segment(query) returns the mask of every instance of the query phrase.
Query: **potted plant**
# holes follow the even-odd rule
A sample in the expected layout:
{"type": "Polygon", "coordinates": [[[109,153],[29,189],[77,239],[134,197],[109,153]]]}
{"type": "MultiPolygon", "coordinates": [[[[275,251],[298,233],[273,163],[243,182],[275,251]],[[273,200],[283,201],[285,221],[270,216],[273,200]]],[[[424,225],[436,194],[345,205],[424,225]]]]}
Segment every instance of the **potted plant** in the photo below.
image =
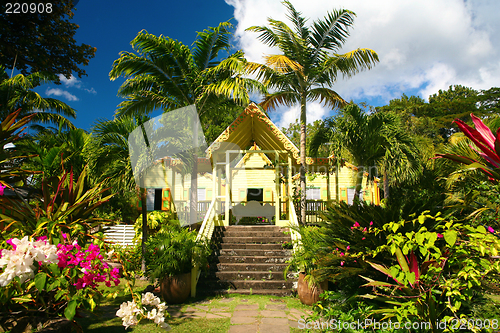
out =
{"type": "Polygon", "coordinates": [[[167,303],[174,304],[178,304],[184,302],[189,296],[191,288],[191,270],[194,265],[201,267],[206,266],[208,256],[210,252],[208,245],[204,242],[196,240],[197,233],[181,227],[178,225],[169,224],[162,227],[155,235],[151,236],[146,245],[146,273],[150,278],[152,282],[158,281],[160,285],[160,291],[162,296],[167,303]]]}
{"type": "Polygon", "coordinates": [[[328,280],[320,280],[314,273],[318,268],[318,261],[321,256],[321,248],[319,240],[319,231],[317,227],[301,226],[295,229],[301,234],[301,240],[299,246],[296,246],[293,255],[286,268],[284,273],[286,278],[289,269],[298,270],[299,274],[297,289],[298,296],[302,303],[306,305],[312,305],[320,300],[320,296],[324,291],[328,290],[328,280]]]}

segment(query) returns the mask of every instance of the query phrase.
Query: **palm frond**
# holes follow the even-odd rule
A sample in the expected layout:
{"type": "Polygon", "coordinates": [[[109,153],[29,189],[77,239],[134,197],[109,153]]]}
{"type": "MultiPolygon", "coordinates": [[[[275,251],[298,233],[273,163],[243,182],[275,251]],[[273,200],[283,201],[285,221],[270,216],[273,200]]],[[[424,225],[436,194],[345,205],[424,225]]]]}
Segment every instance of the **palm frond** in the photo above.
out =
{"type": "Polygon", "coordinates": [[[211,67],[215,65],[212,61],[218,57],[220,51],[224,50],[228,51],[230,47],[229,38],[231,34],[229,30],[233,25],[229,22],[221,22],[218,27],[210,27],[202,32],[198,32],[198,37],[193,44],[195,46],[192,52],[196,64],[199,70],[203,70],[211,67]]]}
{"type": "Polygon", "coordinates": [[[265,99],[259,104],[264,110],[268,111],[276,109],[281,105],[285,105],[291,107],[295,105],[300,102],[300,95],[293,91],[280,91],[266,95],[265,99]]]}
{"type": "Polygon", "coordinates": [[[319,100],[323,104],[333,109],[343,107],[347,105],[347,102],[337,93],[331,89],[324,87],[313,88],[313,89],[309,90],[307,96],[308,100],[319,100]]]}
{"type": "Polygon", "coordinates": [[[291,59],[284,55],[270,55],[264,57],[265,59],[266,65],[281,74],[284,74],[292,72],[303,72],[303,66],[299,63],[291,59]]]}
{"type": "Polygon", "coordinates": [[[315,21],[311,27],[312,31],[311,39],[310,41],[315,50],[312,58],[315,60],[322,50],[326,50],[335,51],[340,49],[345,42],[349,34],[348,28],[352,26],[354,21],[355,13],[345,9],[340,10],[335,10],[331,12],[328,12],[324,19],[315,21]]]}

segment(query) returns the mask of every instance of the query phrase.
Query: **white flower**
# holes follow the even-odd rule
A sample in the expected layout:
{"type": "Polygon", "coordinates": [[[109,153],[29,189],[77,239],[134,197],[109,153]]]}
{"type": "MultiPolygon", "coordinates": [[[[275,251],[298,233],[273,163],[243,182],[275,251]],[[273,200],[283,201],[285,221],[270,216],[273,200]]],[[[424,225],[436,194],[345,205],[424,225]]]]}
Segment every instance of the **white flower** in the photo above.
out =
{"type": "Polygon", "coordinates": [[[157,316],[157,310],[155,309],[153,309],[147,313],[146,317],[151,320],[155,320],[157,316]]]}
{"type": "Polygon", "coordinates": [[[156,306],[155,302],[158,301],[159,303],[159,298],[154,295],[154,294],[150,292],[146,292],[148,293],[142,294],[142,304],[145,305],[154,305],[156,306]]]}
{"type": "Polygon", "coordinates": [[[166,307],[166,303],[161,303],[157,305],[158,311],[162,313],[164,313],[168,307],[167,305],[166,307]]]}
{"type": "Polygon", "coordinates": [[[167,307],[165,303],[161,303],[160,299],[150,292],[146,292],[148,293],[143,294],[141,300],[142,305],[155,306],[155,308],[145,314],[143,309],[139,309],[136,303],[132,301],[122,303],[119,310],[117,311],[116,315],[122,318],[125,328],[136,325],[139,321],[138,317],[142,318],[146,318],[153,321],[162,328],[166,330],[171,330],[170,326],[164,322],[165,318],[165,311],[167,307]]]}
{"type": "Polygon", "coordinates": [[[35,273],[34,270],[33,262],[36,261],[44,263],[57,263],[57,247],[49,244],[45,240],[32,242],[26,236],[20,240],[17,238],[12,239],[12,244],[15,245],[16,250],[2,250],[2,256],[0,259],[0,268],[2,268],[3,272],[0,276],[0,286],[4,287],[8,285],[15,277],[19,277],[21,283],[25,282],[28,279],[33,278],[35,273]]]}
{"type": "Polygon", "coordinates": [[[123,327],[124,325],[126,330],[128,327],[137,325],[139,321],[137,318],[137,314],[141,313],[141,310],[137,307],[136,303],[132,301],[127,301],[129,302],[123,302],[120,307],[120,309],[115,313],[118,317],[122,318],[123,323],[123,327]]]}

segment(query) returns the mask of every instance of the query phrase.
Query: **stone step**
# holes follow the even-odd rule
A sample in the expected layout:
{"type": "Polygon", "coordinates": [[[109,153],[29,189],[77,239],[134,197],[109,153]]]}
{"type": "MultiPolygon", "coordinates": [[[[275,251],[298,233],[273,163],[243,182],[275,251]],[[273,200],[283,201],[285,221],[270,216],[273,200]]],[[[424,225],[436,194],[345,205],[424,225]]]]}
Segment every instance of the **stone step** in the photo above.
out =
{"type": "Polygon", "coordinates": [[[280,244],[286,241],[290,241],[290,237],[283,236],[281,237],[225,237],[220,241],[223,243],[235,243],[246,244],[251,243],[255,244],[256,243],[269,244],[271,243],[280,244]]]}
{"type": "MultiPolygon", "coordinates": [[[[277,272],[263,271],[244,271],[240,272],[230,271],[220,271],[215,273],[216,277],[217,277],[221,280],[254,280],[258,281],[269,280],[281,280],[279,281],[285,280],[284,276],[282,271],[277,272]]],[[[294,274],[290,272],[287,275],[287,280],[290,279],[295,280],[294,274]]]]}
{"type": "Polygon", "coordinates": [[[240,231],[235,230],[231,231],[228,231],[224,232],[224,237],[279,237],[288,236],[282,232],[278,231],[240,231]]]}
{"type": "Polygon", "coordinates": [[[276,256],[280,257],[285,256],[291,257],[293,251],[289,250],[269,250],[261,249],[263,250],[253,249],[221,249],[216,252],[220,255],[229,256],[272,256],[272,257],[276,256]]]}
{"type": "Polygon", "coordinates": [[[268,295],[279,296],[283,297],[292,295],[291,289],[201,289],[197,291],[197,295],[224,295],[231,294],[254,295],[268,295]]]}
{"type": "Polygon", "coordinates": [[[243,249],[270,250],[281,250],[283,245],[279,244],[251,244],[231,243],[224,243],[220,244],[220,249],[243,249]]]}
{"type": "Polygon", "coordinates": [[[291,290],[294,281],[290,280],[284,281],[286,280],[268,280],[264,281],[260,280],[230,280],[231,287],[235,289],[248,289],[252,288],[253,290],[264,289],[286,289],[291,290]]]}
{"type": "Polygon", "coordinates": [[[238,271],[242,272],[247,271],[265,271],[282,272],[289,265],[285,263],[254,263],[250,264],[246,263],[220,263],[216,265],[219,271],[238,271]]]}
{"type": "Polygon", "coordinates": [[[286,263],[289,258],[288,256],[276,256],[272,257],[264,256],[224,256],[222,255],[218,257],[220,263],[286,263]]]}
{"type": "Polygon", "coordinates": [[[238,231],[281,231],[279,232],[287,231],[290,229],[288,228],[279,226],[269,225],[268,226],[264,225],[260,225],[258,226],[236,226],[216,227],[217,228],[221,228],[217,230],[230,231],[234,231],[234,230],[238,231]]]}

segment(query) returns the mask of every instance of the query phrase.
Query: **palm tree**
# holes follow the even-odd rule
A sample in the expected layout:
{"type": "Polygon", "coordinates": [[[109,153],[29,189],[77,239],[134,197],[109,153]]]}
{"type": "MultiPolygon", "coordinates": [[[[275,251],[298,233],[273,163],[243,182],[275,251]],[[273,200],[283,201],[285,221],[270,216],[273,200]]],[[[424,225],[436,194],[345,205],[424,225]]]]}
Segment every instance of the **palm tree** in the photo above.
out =
{"type": "MultiPolygon", "coordinates": [[[[216,27],[212,27],[198,33],[198,37],[195,41],[192,49],[177,40],[164,36],[155,36],[142,30],[131,43],[132,47],[138,54],[127,52],[122,52],[120,58],[115,61],[109,77],[113,80],[121,76],[127,79],[120,88],[118,94],[127,99],[119,104],[118,115],[139,115],[146,114],[156,109],[162,109],[166,112],[189,105],[196,105],[199,116],[202,122],[211,115],[211,111],[218,106],[221,100],[232,100],[235,104],[245,105],[249,103],[248,92],[253,90],[264,92],[263,86],[257,81],[243,77],[248,64],[241,51],[228,55],[224,60],[218,60],[223,52],[229,51],[230,46],[229,42],[231,23],[223,22],[216,27]]],[[[197,167],[195,162],[191,174],[191,223],[195,222],[197,207],[197,167]]]]}
{"type": "Polygon", "coordinates": [[[301,108],[300,115],[300,159],[301,167],[300,171],[301,193],[301,221],[305,221],[306,179],[306,111],[307,101],[319,100],[326,106],[333,108],[344,106],[347,102],[331,88],[340,76],[348,78],[362,70],[371,68],[378,60],[378,55],[371,49],[358,49],[342,54],[337,54],[349,35],[348,28],[352,26],[355,13],[344,9],[331,11],[321,20],[316,21],[309,27],[305,26],[307,22],[288,0],[282,2],[288,10],[288,17],[293,25],[293,29],[283,22],[269,18],[269,27],[263,26],[253,26],[246,30],[260,33],[259,39],[270,47],[277,47],[283,54],[266,56],[266,64],[253,64],[250,68],[251,72],[256,73],[258,78],[264,82],[267,87],[276,91],[266,95],[264,100],[261,104],[265,110],[272,110],[281,104],[292,106],[299,103],[301,108]]]}
{"type": "MultiPolygon", "coordinates": [[[[92,139],[86,150],[88,157],[91,174],[98,175],[94,181],[98,183],[105,179],[109,179],[109,184],[114,193],[124,194],[136,190],[136,185],[134,181],[134,176],[130,160],[128,140],[129,135],[135,128],[148,120],[148,117],[136,118],[129,115],[125,115],[111,120],[100,120],[93,126],[92,139]]],[[[141,194],[141,199],[143,222],[143,228],[142,251],[144,255],[147,236],[147,212],[146,197],[147,193],[146,189],[142,189],[141,194]]],[[[145,272],[145,260],[143,254],[142,265],[142,271],[145,272]]]]}
{"type": "MultiPolygon", "coordinates": [[[[20,117],[36,113],[32,121],[42,123],[53,123],[57,124],[62,123],[64,129],[74,129],[74,126],[66,117],[76,118],[76,111],[66,104],[56,99],[50,98],[44,98],[34,91],[33,89],[43,84],[50,83],[56,80],[55,75],[37,72],[26,76],[19,74],[10,79],[4,68],[0,67],[0,118],[5,119],[7,115],[16,110],[21,109],[20,117]],[[46,112],[50,110],[54,112],[46,112]]],[[[40,130],[42,127],[38,125],[31,125],[31,127],[40,130]]]]}
{"type": "Polygon", "coordinates": [[[393,185],[400,181],[411,180],[416,178],[421,169],[418,150],[415,141],[400,126],[398,118],[394,114],[380,112],[372,114],[367,114],[357,105],[351,103],[341,110],[338,116],[326,119],[322,124],[316,135],[312,139],[310,152],[313,156],[321,144],[332,141],[336,158],[346,154],[358,168],[356,180],[355,197],[359,202],[364,171],[368,171],[370,177],[376,176],[377,168],[380,168],[384,176],[384,192],[385,198],[389,198],[389,185],[393,185]]]}
{"type": "Polygon", "coordinates": [[[53,176],[59,176],[66,169],[70,167],[77,179],[83,171],[86,164],[86,157],[84,150],[91,136],[83,129],[78,129],[63,130],[65,124],[61,121],[57,129],[50,127],[45,128],[34,135],[29,135],[24,137],[16,143],[16,148],[26,154],[31,156],[23,160],[23,164],[30,170],[42,172],[40,176],[35,175],[31,181],[39,181],[43,178],[47,179],[53,176]]]}

